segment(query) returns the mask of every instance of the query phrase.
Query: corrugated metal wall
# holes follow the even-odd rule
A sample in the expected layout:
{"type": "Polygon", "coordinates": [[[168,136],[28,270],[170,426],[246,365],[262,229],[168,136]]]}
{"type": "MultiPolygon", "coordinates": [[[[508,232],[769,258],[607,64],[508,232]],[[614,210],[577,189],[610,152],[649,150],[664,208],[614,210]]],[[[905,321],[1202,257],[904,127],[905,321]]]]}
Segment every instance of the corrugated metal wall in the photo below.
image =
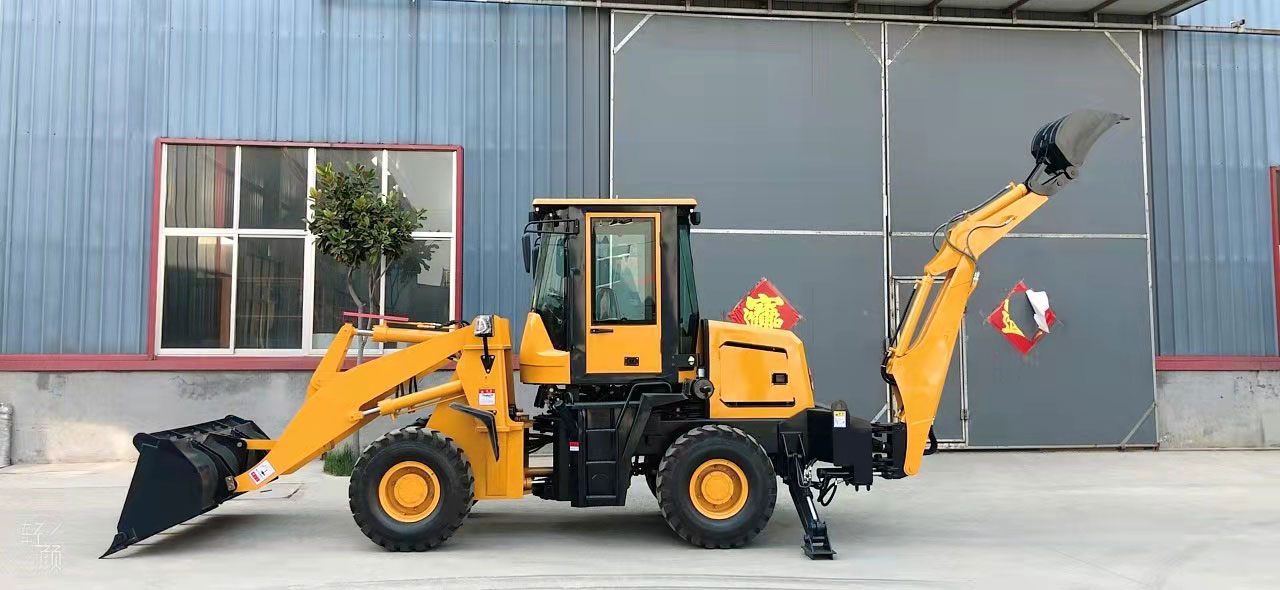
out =
{"type": "Polygon", "coordinates": [[[1280,28],[1280,7],[1275,0],[1208,0],[1182,12],[1175,16],[1175,22],[1179,24],[1226,27],[1234,20],[1246,19],[1246,26],[1253,28],[1280,28]]]}
{"type": "MultiPolygon", "coordinates": [[[[1277,355],[1277,323],[1275,303],[1269,166],[1280,164],[1280,37],[1168,32],[1150,35],[1149,69],[1154,247],[1157,301],[1158,355],[1277,355]]],[[[1208,2],[1178,20],[1192,24],[1221,24],[1241,16],[1235,9],[1246,10],[1249,25],[1262,25],[1280,15],[1280,7],[1268,2],[1208,2]]]]}
{"type": "Polygon", "coordinates": [[[509,272],[517,266],[519,233],[531,196],[603,194],[607,187],[607,13],[557,7],[395,0],[284,0],[277,2],[207,0],[196,2],[7,0],[0,3],[0,353],[136,353],[145,351],[154,141],[158,136],[238,139],[458,144],[464,147],[464,316],[484,310],[512,315],[527,307],[528,277],[509,272]]]}

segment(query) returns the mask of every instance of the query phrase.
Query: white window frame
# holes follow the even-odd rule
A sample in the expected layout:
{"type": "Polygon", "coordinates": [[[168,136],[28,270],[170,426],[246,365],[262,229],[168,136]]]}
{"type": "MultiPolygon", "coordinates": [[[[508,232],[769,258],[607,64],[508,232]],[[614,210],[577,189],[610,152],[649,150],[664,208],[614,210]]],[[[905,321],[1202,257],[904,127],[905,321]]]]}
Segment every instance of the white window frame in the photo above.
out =
{"type": "MultiPolygon", "coordinates": [[[[156,308],[153,329],[157,356],[283,357],[321,356],[327,349],[313,347],[316,248],[314,235],[305,229],[270,229],[240,228],[242,149],[248,147],[307,148],[307,193],[316,185],[317,151],[321,149],[352,149],[378,151],[382,195],[387,195],[390,152],[451,152],[453,162],[450,186],[453,197],[448,231],[415,231],[412,235],[415,240],[444,240],[448,241],[449,318],[456,318],[460,285],[458,270],[458,209],[462,206],[459,179],[461,150],[455,147],[423,145],[389,146],[358,144],[325,144],[278,142],[231,142],[182,139],[160,139],[160,164],[157,178],[156,239],[156,262],[154,270],[156,308]],[[165,241],[171,237],[215,237],[231,239],[232,245],[229,348],[165,348],[162,336],[164,305],[165,241]],[[239,245],[241,238],[288,238],[304,240],[304,255],[302,281],[302,333],[298,348],[264,349],[236,348],[236,324],[239,245]],[[231,228],[170,228],[165,226],[169,150],[170,146],[215,146],[232,148],[234,152],[233,206],[231,228]]],[[[379,285],[379,308],[385,313],[386,281],[384,276],[379,285]]],[[[377,355],[383,352],[381,344],[370,342],[365,351],[365,355],[377,355]]],[[[307,220],[313,219],[314,214],[309,198],[306,205],[307,220]]]]}

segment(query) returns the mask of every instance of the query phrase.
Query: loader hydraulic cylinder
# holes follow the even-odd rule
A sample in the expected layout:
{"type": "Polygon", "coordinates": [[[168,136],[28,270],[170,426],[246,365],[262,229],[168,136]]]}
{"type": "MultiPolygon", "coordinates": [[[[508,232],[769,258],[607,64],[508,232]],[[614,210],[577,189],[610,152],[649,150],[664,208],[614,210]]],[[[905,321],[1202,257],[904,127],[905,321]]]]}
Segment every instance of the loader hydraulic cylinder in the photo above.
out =
{"type": "Polygon", "coordinates": [[[423,405],[444,402],[463,396],[463,385],[461,381],[454,380],[411,394],[378,402],[377,407],[361,412],[361,417],[371,415],[393,415],[403,411],[423,405]]]}

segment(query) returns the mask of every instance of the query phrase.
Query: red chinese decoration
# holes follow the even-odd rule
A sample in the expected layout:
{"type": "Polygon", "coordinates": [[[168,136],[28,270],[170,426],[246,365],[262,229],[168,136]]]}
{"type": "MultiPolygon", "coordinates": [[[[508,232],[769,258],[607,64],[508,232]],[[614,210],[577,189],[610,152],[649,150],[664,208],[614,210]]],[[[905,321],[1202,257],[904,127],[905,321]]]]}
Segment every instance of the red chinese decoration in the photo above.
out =
{"type": "Polygon", "coordinates": [[[728,320],[737,323],[761,327],[789,330],[803,318],[773,284],[766,278],[762,278],[728,314],[728,320]]]}
{"type": "MultiPolygon", "coordinates": [[[[1030,289],[1020,280],[987,318],[987,322],[1007,339],[1021,354],[1026,355],[1049,332],[1038,328],[1031,337],[1027,337],[1022,329],[1010,316],[1010,300],[1017,295],[1025,293],[1030,289]]],[[[1045,309],[1043,318],[1050,329],[1056,321],[1056,316],[1052,309],[1045,309]]]]}

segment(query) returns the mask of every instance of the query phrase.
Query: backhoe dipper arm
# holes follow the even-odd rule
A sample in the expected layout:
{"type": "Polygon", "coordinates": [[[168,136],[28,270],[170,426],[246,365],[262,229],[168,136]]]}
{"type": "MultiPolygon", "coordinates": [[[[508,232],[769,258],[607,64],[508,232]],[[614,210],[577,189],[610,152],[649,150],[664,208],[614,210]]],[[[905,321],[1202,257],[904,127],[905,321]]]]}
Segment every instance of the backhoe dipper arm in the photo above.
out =
{"type": "Polygon", "coordinates": [[[975,262],[985,251],[1046,202],[1047,196],[1029,192],[1025,184],[1011,184],[1004,192],[960,221],[948,231],[942,247],[925,267],[895,341],[886,356],[885,374],[889,379],[897,413],[895,418],[907,425],[907,451],[904,470],[907,475],[914,475],[918,470],[935,416],[967,302],[977,284],[978,274],[975,262]],[[938,276],[944,276],[936,300],[920,324],[938,276]]]}
{"type": "Polygon", "coordinates": [[[1105,131],[1126,118],[1121,115],[1096,111],[1080,111],[1046,125],[1036,135],[1031,146],[1036,166],[1023,184],[1011,183],[1005,190],[978,207],[957,216],[945,231],[945,238],[937,253],[925,266],[897,335],[886,352],[883,371],[893,396],[895,421],[906,425],[907,443],[902,469],[905,475],[915,475],[925,452],[968,299],[977,285],[978,276],[977,261],[982,254],[1047,202],[1048,198],[1078,176],[1086,154],[1105,131]],[[940,276],[942,285],[930,306],[930,295],[940,276]]]}

